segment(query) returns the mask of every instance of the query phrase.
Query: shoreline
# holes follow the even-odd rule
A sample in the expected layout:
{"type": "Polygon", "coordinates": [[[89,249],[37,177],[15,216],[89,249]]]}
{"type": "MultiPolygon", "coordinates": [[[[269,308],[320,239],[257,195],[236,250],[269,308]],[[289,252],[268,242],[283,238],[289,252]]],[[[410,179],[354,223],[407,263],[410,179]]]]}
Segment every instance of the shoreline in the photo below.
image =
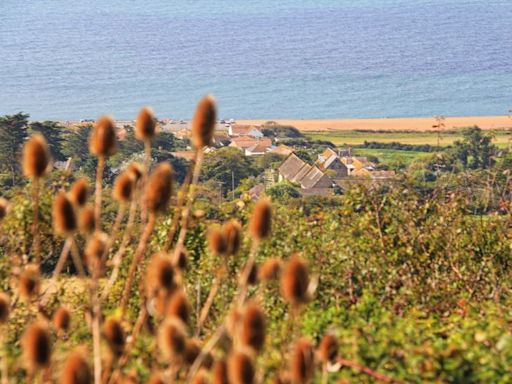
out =
{"type": "MultiPolygon", "coordinates": [[[[260,125],[268,121],[274,121],[281,125],[290,125],[302,131],[351,131],[355,130],[368,131],[415,131],[420,132],[437,131],[431,126],[437,123],[434,118],[380,118],[326,119],[287,119],[245,120],[236,120],[237,124],[246,125],[260,125]]],[[[477,116],[455,117],[445,117],[445,126],[444,130],[456,130],[462,128],[476,125],[485,130],[495,130],[512,129],[512,118],[506,114],[502,116],[477,116]]]]}

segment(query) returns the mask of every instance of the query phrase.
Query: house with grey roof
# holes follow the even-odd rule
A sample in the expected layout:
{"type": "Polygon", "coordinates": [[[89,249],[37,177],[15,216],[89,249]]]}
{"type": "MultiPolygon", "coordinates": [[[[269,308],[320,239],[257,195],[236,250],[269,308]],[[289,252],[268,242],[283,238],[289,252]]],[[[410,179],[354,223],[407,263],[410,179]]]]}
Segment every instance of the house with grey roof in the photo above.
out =
{"type": "Polygon", "coordinates": [[[286,180],[292,183],[300,185],[301,190],[308,191],[308,194],[326,194],[331,192],[334,184],[333,180],[328,175],[315,165],[311,165],[302,160],[292,152],[286,159],[279,168],[279,180],[281,181],[286,180]]]}

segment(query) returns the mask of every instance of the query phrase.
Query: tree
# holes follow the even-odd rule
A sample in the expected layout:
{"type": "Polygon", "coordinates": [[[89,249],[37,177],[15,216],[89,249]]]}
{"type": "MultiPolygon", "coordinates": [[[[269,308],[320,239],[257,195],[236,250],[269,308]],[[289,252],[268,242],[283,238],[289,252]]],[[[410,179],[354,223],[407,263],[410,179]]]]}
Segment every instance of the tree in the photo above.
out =
{"type": "Polygon", "coordinates": [[[496,153],[497,148],[492,143],[492,134],[484,134],[482,130],[479,127],[475,126],[463,130],[463,137],[462,141],[455,141],[452,152],[455,159],[461,162],[463,168],[476,169],[486,169],[491,167],[494,162],[493,158],[496,153]]]}
{"type": "Polygon", "coordinates": [[[274,200],[286,201],[291,198],[297,198],[301,196],[297,189],[287,182],[282,182],[284,183],[279,183],[271,187],[266,190],[266,194],[274,200]]]}
{"type": "Polygon", "coordinates": [[[233,187],[236,189],[242,180],[251,176],[256,176],[258,172],[251,159],[252,158],[247,157],[238,149],[231,147],[225,147],[205,156],[202,176],[202,180],[214,180],[223,184],[224,186],[223,190],[227,192],[233,187]]]}
{"type": "Polygon", "coordinates": [[[15,115],[8,115],[0,117],[0,169],[4,172],[8,173],[12,183],[15,186],[21,175],[20,163],[22,147],[28,136],[28,132],[27,128],[29,115],[20,112],[15,115]]]}
{"type": "Polygon", "coordinates": [[[48,143],[51,154],[54,160],[61,161],[67,160],[62,151],[62,144],[63,140],[62,136],[63,132],[63,127],[56,122],[50,121],[46,121],[44,122],[33,122],[29,125],[29,129],[31,133],[38,132],[44,136],[48,143]]]}
{"type": "Polygon", "coordinates": [[[86,125],[78,128],[67,133],[64,139],[62,147],[62,152],[66,157],[70,157],[74,160],[74,165],[82,170],[87,175],[93,179],[95,174],[95,170],[97,165],[97,161],[95,157],[91,156],[89,152],[89,137],[92,129],[92,125],[86,125]]]}

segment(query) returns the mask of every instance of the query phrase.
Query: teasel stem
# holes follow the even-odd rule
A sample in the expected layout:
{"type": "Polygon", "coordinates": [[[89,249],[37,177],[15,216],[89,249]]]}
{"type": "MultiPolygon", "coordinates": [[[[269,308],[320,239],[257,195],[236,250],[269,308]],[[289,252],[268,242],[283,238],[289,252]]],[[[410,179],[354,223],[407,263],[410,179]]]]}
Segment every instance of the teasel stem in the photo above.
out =
{"type": "Polygon", "coordinates": [[[101,296],[101,300],[105,300],[108,296],[112,287],[116,281],[118,276],[121,265],[122,259],[125,253],[127,245],[130,240],[132,233],[132,229],[134,225],[135,218],[137,211],[137,199],[134,198],[131,202],[130,207],[128,218],[128,222],[124,232],[120,247],[116,253],[113,258],[113,269],[109,279],[103,290],[103,292],[101,296]]]}
{"type": "Polygon", "coordinates": [[[189,383],[198,371],[200,368],[205,358],[213,349],[222,337],[226,330],[225,324],[222,323],[204,346],[196,359],[190,368],[185,382],[189,383]]]}
{"type": "MultiPolygon", "coordinates": [[[[178,199],[175,210],[175,214],[173,216],[170,228],[169,229],[166,242],[164,246],[164,252],[168,252],[174,238],[180,218],[180,214],[185,200],[187,196],[188,188],[192,179],[193,172],[195,167],[189,167],[189,169],[182,185],[178,194],[178,199]]],[[[196,161],[194,157],[194,162],[196,161]]]]}
{"type": "Polygon", "coordinates": [[[141,310],[134,326],[128,342],[122,355],[118,362],[117,367],[112,374],[108,383],[113,384],[118,382],[121,370],[128,361],[129,354],[131,351],[140,332],[141,331],[147,316],[147,309],[145,303],[141,306],[141,310]]]}
{"type": "Polygon", "coordinates": [[[135,275],[136,270],[138,266],[141,262],[143,258],[147,245],[150,236],[154,228],[156,217],[155,213],[151,212],[149,216],[148,222],[146,224],[131,263],[127,279],[124,288],[120,306],[121,310],[122,317],[124,317],[127,304],[135,275]]]}
{"type": "Polygon", "coordinates": [[[71,255],[76,269],[80,277],[84,277],[87,275],[86,274],[82,261],[79,250],[76,243],[73,236],[72,238],[71,236],[71,255]]]}
{"type": "Polygon", "coordinates": [[[253,240],[251,245],[251,249],[247,260],[243,270],[241,276],[239,284],[238,301],[238,305],[241,306],[243,305],[247,296],[249,285],[249,279],[252,268],[253,269],[255,262],[255,258],[259,244],[258,241],[253,240]]]}
{"type": "Polygon", "coordinates": [[[93,278],[91,282],[91,296],[92,316],[93,352],[94,376],[94,384],[102,384],[102,372],[101,349],[101,331],[100,327],[101,309],[101,304],[98,295],[98,286],[99,272],[101,267],[99,264],[93,272],[93,278]]]}
{"type": "Polygon", "coordinates": [[[4,339],[6,334],[7,334],[5,329],[1,329],[0,341],[1,355],[1,378],[2,376],[1,384],[9,384],[8,370],[7,351],[6,345],[4,339]]]}
{"type": "Polygon", "coordinates": [[[34,178],[32,186],[33,212],[32,234],[33,240],[32,248],[36,263],[39,264],[41,259],[40,250],[40,245],[39,222],[39,202],[40,198],[39,195],[40,186],[40,182],[39,178],[34,178]]]}
{"type": "Polygon", "coordinates": [[[200,333],[203,326],[208,317],[210,311],[213,304],[214,299],[218,292],[226,274],[227,268],[224,260],[222,266],[218,270],[211,288],[207,299],[199,314],[196,327],[195,336],[197,337],[200,333]]]}
{"type": "Polygon", "coordinates": [[[96,230],[101,230],[101,216],[102,194],[102,184],[103,176],[105,165],[105,156],[98,156],[98,163],[96,176],[95,189],[95,220],[96,230]]]}
{"type": "Polygon", "coordinates": [[[125,215],[126,207],[125,202],[120,202],[119,208],[116,217],[112,231],[109,237],[107,245],[101,259],[101,266],[105,265],[108,255],[114,243],[116,238],[122,221],[125,215]]]}
{"type": "Polygon", "coordinates": [[[325,364],[322,364],[322,384],[328,384],[328,374],[327,363],[323,363],[325,364]]]}
{"type": "MultiPolygon", "coordinates": [[[[143,162],[144,169],[144,173],[142,177],[141,184],[141,188],[143,191],[146,186],[148,180],[151,164],[151,139],[144,139],[144,164],[143,162]]],[[[148,214],[148,210],[144,206],[144,204],[141,200],[141,208],[142,206],[141,215],[141,222],[143,226],[146,223],[148,214]]],[[[141,194],[141,198],[143,198],[143,194],[141,194]]]]}
{"type": "Polygon", "coordinates": [[[355,370],[372,377],[381,382],[399,384],[403,384],[403,382],[382,373],[375,371],[370,368],[356,362],[346,359],[340,358],[336,361],[343,366],[348,367],[355,370]]]}
{"type": "Polygon", "coordinates": [[[180,232],[175,249],[174,256],[176,260],[184,246],[185,241],[189,222],[190,214],[195,197],[197,186],[199,179],[204,154],[201,148],[197,148],[195,157],[196,161],[194,165],[194,169],[191,182],[189,189],[188,198],[187,203],[182,213],[181,218],[180,232]]]}

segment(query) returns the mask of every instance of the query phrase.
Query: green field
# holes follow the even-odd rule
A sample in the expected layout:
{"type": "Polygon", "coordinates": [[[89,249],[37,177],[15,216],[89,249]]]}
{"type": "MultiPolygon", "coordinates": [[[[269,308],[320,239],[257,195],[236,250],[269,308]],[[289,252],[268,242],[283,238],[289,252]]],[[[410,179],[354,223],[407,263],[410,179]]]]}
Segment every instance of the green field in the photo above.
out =
{"type": "MultiPolygon", "coordinates": [[[[335,145],[359,145],[364,143],[364,141],[387,142],[399,142],[404,144],[425,145],[423,144],[437,145],[437,134],[434,132],[373,132],[351,131],[312,131],[303,133],[311,139],[332,141],[335,145]]],[[[494,142],[498,146],[503,147],[507,146],[511,137],[511,132],[501,131],[494,132],[495,137],[494,142]]],[[[442,135],[440,145],[444,146],[452,144],[453,142],[462,138],[461,132],[447,132],[442,135]]]]}
{"type": "Polygon", "coordinates": [[[354,154],[360,156],[373,156],[377,157],[380,163],[390,165],[399,164],[408,165],[414,160],[422,157],[427,156],[431,153],[426,152],[412,151],[408,151],[389,149],[356,148],[353,151],[354,154]]]}

